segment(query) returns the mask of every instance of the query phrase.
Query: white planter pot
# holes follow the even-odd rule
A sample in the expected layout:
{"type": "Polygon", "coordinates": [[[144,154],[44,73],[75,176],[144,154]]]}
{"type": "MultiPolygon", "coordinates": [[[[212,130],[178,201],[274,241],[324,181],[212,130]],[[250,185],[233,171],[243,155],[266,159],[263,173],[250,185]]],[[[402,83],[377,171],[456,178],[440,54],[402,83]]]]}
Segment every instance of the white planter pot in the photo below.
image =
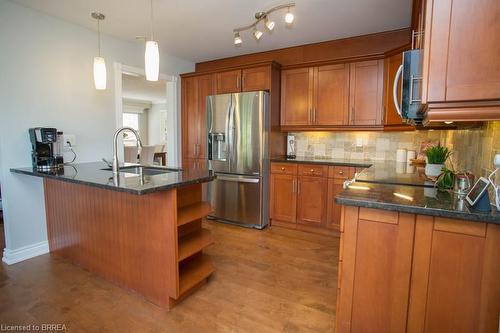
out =
{"type": "Polygon", "coordinates": [[[441,173],[443,171],[441,171],[444,165],[445,164],[431,164],[427,163],[425,167],[425,175],[431,177],[438,177],[441,173]]]}

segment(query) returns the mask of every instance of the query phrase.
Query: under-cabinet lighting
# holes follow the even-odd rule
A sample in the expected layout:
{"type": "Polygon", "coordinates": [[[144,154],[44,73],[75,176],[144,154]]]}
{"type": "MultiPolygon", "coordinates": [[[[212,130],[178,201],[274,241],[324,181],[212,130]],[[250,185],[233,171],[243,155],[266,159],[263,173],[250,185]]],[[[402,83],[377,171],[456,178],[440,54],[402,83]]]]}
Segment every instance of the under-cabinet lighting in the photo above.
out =
{"type": "Polygon", "coordinates": [[[397,197],[410,201],[412,201],[415,199],[412,196],[406,195],[400,193],[394,192],[393,194],[397,197]]]}
{"type": "Polygon", "coordinates": [[[370,187],[357,185],[349,185],[350,190],[351,189],[364,190],[370,190],[370,187]]]}

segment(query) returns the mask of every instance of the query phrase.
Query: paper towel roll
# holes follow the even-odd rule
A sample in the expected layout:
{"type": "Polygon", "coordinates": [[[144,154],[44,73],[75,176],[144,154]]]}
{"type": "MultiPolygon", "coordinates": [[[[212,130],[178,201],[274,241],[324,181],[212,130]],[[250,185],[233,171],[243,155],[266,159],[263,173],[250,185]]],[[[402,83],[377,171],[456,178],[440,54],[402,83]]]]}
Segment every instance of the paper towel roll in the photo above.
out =
{"type": "Polygon", "coordinates": [[[407,162],[407,150],[405,149],[397,149],[396,158],[396,162],[407,162]]]}

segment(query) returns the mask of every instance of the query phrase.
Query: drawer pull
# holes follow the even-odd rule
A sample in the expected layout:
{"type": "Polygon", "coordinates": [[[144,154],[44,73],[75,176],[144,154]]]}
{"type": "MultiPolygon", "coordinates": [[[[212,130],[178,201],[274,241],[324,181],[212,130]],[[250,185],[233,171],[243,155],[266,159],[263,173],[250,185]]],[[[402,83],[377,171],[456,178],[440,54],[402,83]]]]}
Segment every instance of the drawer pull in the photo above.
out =
{"type": "Polygon", "coordinates": [[[314,169],[311,169],[310,172],[313,173],[314,173],[314,169]]]}
{"type": "Polygon", "coordinates": [[[339,171],[339,174],[342,175],[345,173],[343,171],[339,171]]]}
{"type": "Polygon", "coordinates": [[[283,167],[281,167],[281,171],[285,171],[285,168],[283,167]]]}

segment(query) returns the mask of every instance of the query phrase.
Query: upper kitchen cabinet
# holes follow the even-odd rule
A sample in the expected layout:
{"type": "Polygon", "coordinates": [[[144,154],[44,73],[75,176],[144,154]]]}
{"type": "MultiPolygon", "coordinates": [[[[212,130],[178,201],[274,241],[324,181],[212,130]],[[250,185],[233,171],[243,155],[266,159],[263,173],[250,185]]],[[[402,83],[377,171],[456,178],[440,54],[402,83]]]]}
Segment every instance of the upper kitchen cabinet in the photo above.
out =
{"type": "Polygon", "coordinates": [[[295,126],[310,125],[311,123],[313,86],[314,68],[300,68],[298,69],[283,70],[281,77],[281,126],[295,126]]]}
{"type": "Polygon", "coordinates": [[[428,121],[476,121],[500,119],[500,2],[496,0],[427,0],[425,8],[425,22],[423,68],[423,102],[426,106],[426,116],[428,121]]]}
{"type": "Polygon", "coordinates": [[[247,68],[221,72],[215,74],[216,80],[216,93],[219,94],[244,92],[266,90],[271,90],[271,86],[272,66],[261,66],[259,67],[247,68]]]}
{"type": "Polygon", "coordinates": [[[355,126],[373,126],[382,125],[383,73],[384,65],[383,60],[375,60],[371,61],[358,62],[350,64],[350,72],[349,115],[349,124],[355,126]]]}
{"type": "Polygon", "coordinates": [[[266,90],[270,90],[271,84],[271,66],[260,66],[262,67],[248,68],[242,70],[242,80],[241,84],[243,92],[256,91],[266,90]]]}
{"type": "Polygon", "coordinates": [[[216,80],[216,94],[220,94],[233,93],[241,92],[241,70],[240,69],[236,70],[228,71],[217,73],[215,74],[216,80]]]}
{"type": "Polygon", "coordinates": [[[314,125],[322,125],[326,126],[333,125],[347,125],[348,121],[349,83],[349,64],[337,64],[333,65],[316,67],[314,71],[314,94],[313,121],[314,125]]]}
{"type": "Polygon", "coordinates": [[[341,130],[350,127],[354,129],[383,129],[383,115],[382,111],[384,80],[384,60],[379,60],[339,64],[303,68],[282,70],[281,108],[281,124],[283,129],[337,129],[341,130]]]}

